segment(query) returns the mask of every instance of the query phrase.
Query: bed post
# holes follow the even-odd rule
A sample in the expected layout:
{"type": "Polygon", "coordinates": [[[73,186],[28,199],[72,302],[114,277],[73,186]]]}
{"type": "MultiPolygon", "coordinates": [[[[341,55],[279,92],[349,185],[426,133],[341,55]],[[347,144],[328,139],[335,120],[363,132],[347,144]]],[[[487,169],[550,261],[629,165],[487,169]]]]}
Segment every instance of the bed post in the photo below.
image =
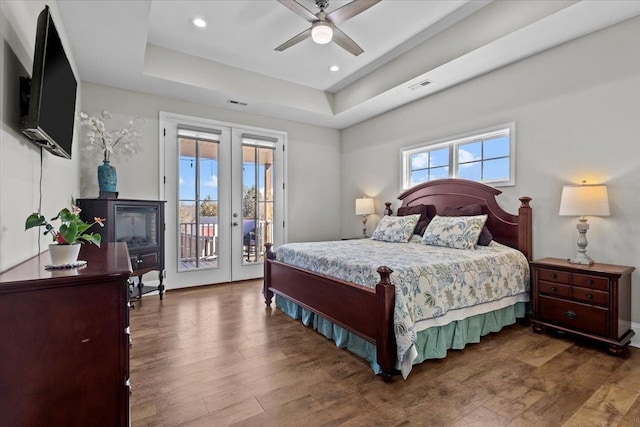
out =
{"type": "Polygon", "coordinates": [[[390,281],[390,276],[393,271],[390,267],[382,266],[376,269],[380,276],[380,281],[376,286],[377,312],[377,335],[376,340],[377,362],[381,368],[381,376],[385,382],[389,382],[395,372],[396,348],[395,337],[393,331],[393,318],[395,295],[395,288],[390,281]]]}
{"type": "Polygon", "coordinates": [[[268,308],[271,304],[273,296],[273,292],[270,290],[271,286],[271,264],[269,260],[275,260],[275,255],[272,250],[273,244],[271,243],[265,243],[265,254],[264,267],[263,290],[263,295],[265,299],[265,303],[268,308]]]}
{"type": "Polygon", "coordinates": [[[528,260],[532,260],[532,210],[529,204],[532,199],[529,197],[525,196],[520,198],[521,204],[518,214],[518,249],[525,255],[528,260]]]}

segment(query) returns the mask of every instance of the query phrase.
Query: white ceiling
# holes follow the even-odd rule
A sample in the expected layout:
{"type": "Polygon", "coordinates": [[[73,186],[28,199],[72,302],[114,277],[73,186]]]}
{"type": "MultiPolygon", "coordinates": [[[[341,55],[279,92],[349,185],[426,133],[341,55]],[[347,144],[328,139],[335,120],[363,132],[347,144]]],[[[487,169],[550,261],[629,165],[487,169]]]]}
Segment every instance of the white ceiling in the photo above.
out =
{"type": "MultiPolygon", "coordinates": [[[[640,14],[640,1],[540,1],[384,0],[338,26],[366,51],[356,58],[335,44],[319,45],[308,39],[282,52],[276,52],[274,48],[309,27],[309,23],[275,0],[193,1],[144,0],[130,1],[96,0],[90,1],[58,0],[58,6],[81,80],[206,104],[336,128],[343,128],[549,48],[640,14]],[[203,17],[209,24],[201,30],[190,23],[193,17],[203,17]],[[433,82],[414,91],[408,87],[426,79],[433,82]],[[244,102],[246,106],[228,104],[229,99],[244,102]],[[341,71],[331,72],[327,68],[335,63],[341,71]]],[[[314,0],[297,0],[311,11],[317,11],[314,0]]],[[[330,0],[329,12],[347,3],[343,0],[330,0]]]]}

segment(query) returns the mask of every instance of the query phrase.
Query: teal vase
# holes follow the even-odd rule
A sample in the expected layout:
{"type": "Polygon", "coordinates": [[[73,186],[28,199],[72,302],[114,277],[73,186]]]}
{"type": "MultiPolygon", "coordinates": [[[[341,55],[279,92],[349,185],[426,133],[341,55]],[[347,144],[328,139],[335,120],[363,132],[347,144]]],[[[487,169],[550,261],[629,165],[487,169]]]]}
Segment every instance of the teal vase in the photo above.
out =
{"type": "Polygon", "coordinates": [[[109,160],[104,160],[102,165],[98,166],[98,182],[100,191],[112,192],[116,192],[117,180],[117,175],[116,168],[110,164],[109,160]]]}

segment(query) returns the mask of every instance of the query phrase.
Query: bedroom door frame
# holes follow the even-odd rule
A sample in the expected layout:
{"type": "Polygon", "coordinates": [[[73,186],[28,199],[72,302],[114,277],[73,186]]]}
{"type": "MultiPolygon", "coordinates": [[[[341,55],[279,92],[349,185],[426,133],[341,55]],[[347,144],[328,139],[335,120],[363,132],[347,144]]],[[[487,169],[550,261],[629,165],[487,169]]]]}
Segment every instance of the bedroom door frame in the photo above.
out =
{"type": "MultiPolygon", "coordinates": [[[[242,158],[237,156],[242,152],[242,139],[238,139],[238,135],[249,134],[276,140],[276,154],[277,176],[274,180],[275,201],[276,205],[275,213],[276,219],[273,229],[274,245],[280,245],[287,240],[286,215],[286,192],[284,183],[286,179],[286,158],[284,148],[287,137],[286,132],[254,127],[167,112],[159,111],[159,190],[160,198],[167,201],[165,258],[166,262],[167,288],[186,287],[208,284],[220,283],[263,277],[263,263],[242,263],[243,249],[237,242],[242,242],[242,234],[240,228],[232,225],[237,218],[231,215],[240,211],[242,202],[238,188],[242,180],[242,158]],[[213,131],[221,136],[220,143],[220,161],[218,173],[220,184],[218,198],[219,202],[218,222],[221,229],[218,242],[220,254],[217,267],[178,271],[178,210],[177,129],[179,125],[213,131]]],[[[263,249],[255,247],[255,251],[263,249]]]]}

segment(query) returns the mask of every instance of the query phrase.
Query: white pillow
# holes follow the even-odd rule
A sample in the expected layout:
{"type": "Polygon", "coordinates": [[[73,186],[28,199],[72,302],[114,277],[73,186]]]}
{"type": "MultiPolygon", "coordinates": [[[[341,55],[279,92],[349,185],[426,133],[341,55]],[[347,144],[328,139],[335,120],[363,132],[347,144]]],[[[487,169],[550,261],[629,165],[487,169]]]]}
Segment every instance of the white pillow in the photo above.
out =
{"type": "Polygon", "coordinates": [[[432,219],[424,233],[422,243],[426,245],[442,246],[460,249],[474,249],[478,241],[479,236],[487,219],[487,215],[448,217],[436,216],[432,219]]]}
{"type": "Polygon", "coordinates": [[[418,214],[399,217],[395,216],[384,216],[378,224],[375,231],[372,235],[371,239],[376,240],[389,242],[404,243],[408,242],[415,228],[420,217],[421,216],[418,214]]]}

